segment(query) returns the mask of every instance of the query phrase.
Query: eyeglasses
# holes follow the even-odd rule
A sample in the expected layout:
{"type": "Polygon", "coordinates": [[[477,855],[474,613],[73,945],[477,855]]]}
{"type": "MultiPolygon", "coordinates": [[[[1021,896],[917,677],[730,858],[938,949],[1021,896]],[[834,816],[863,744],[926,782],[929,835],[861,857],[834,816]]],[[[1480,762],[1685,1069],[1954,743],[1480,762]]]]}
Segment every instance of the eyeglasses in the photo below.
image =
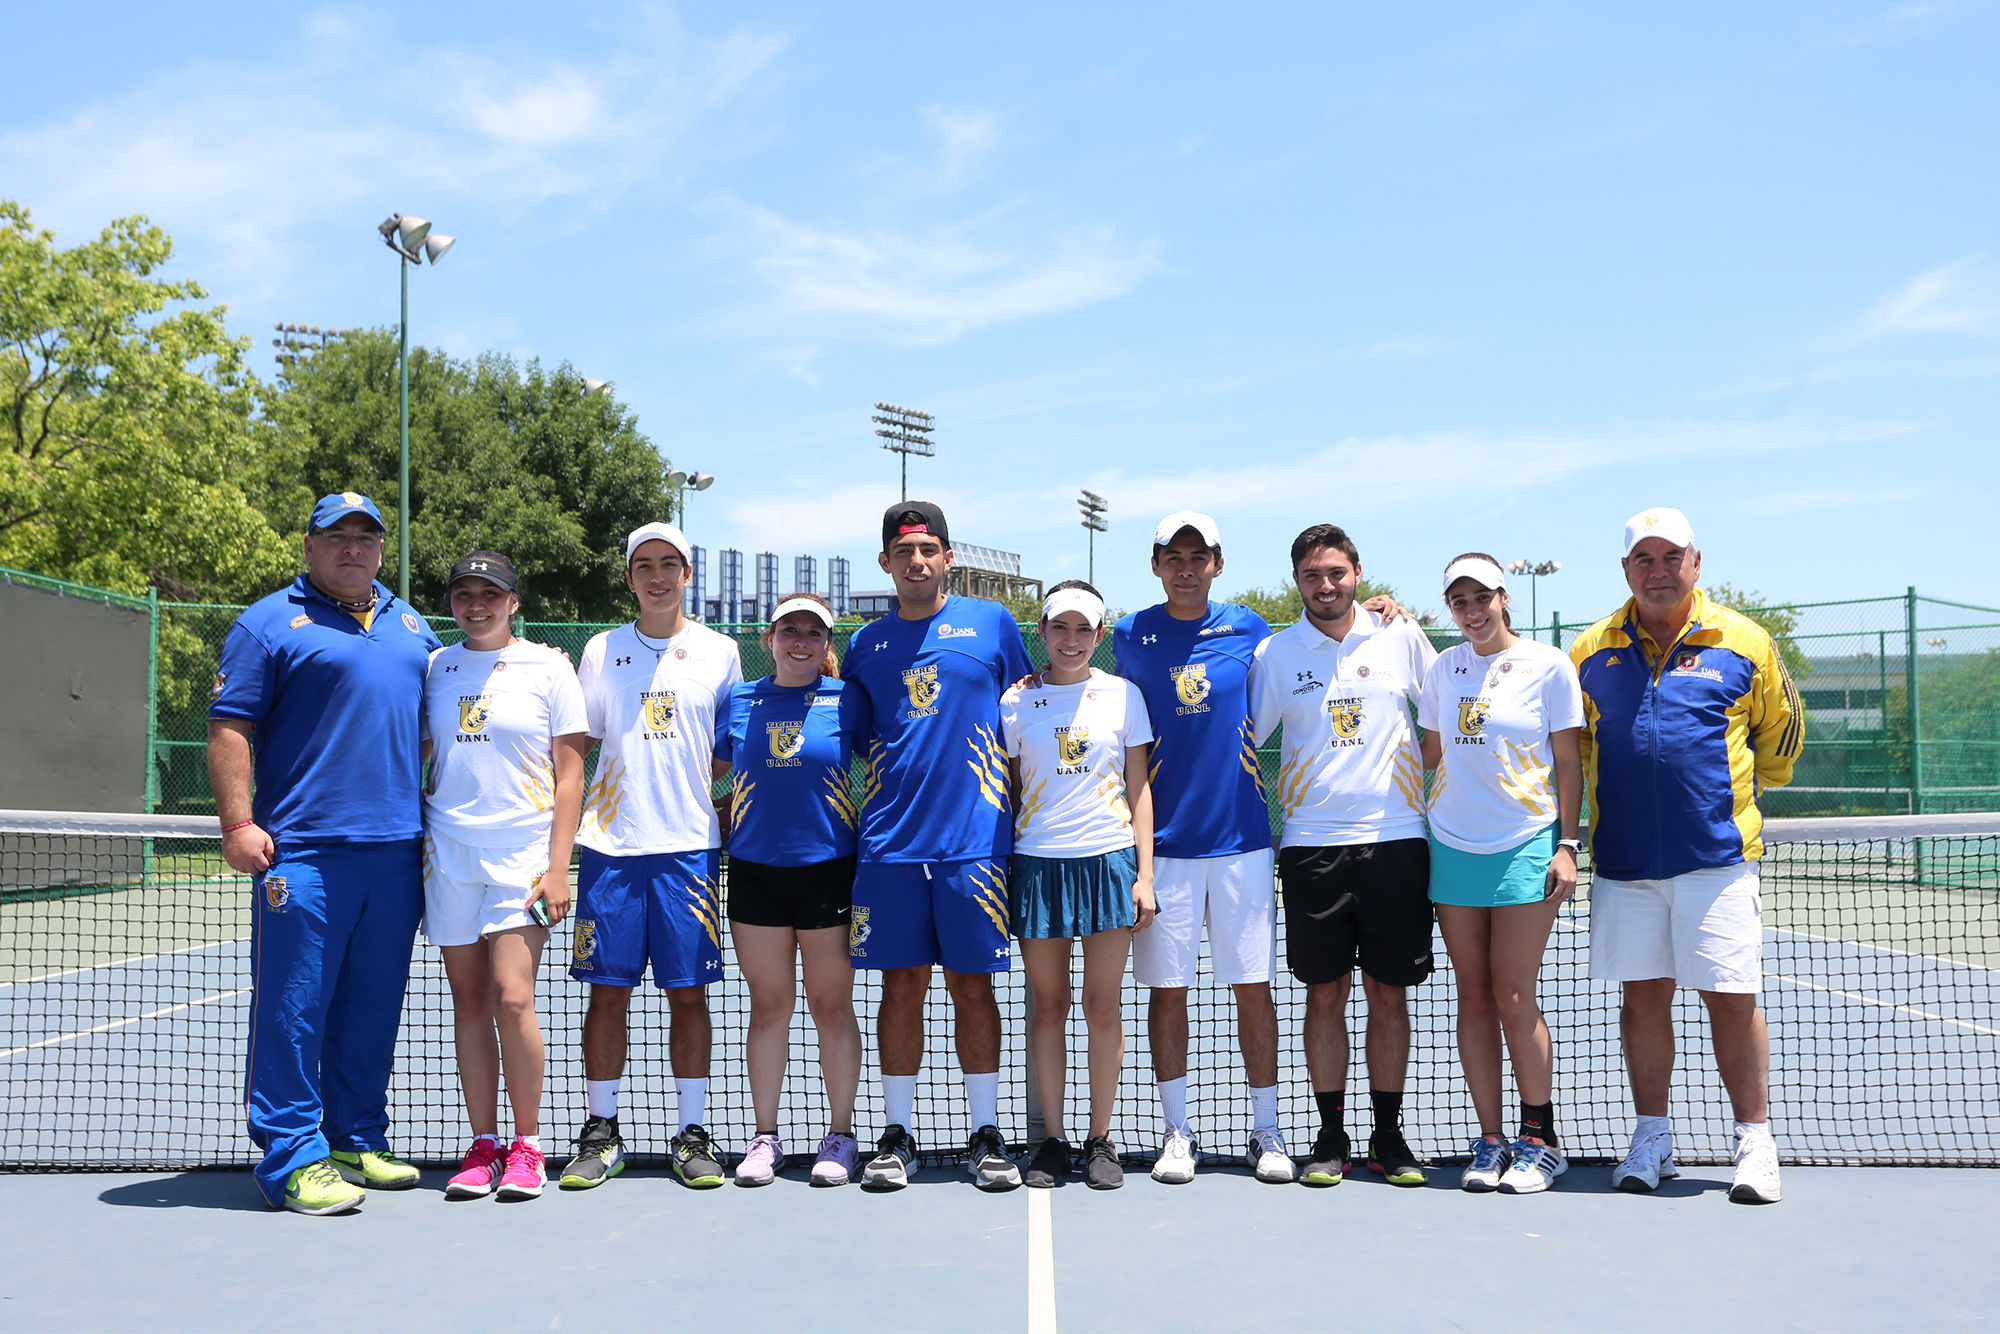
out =
{"type": "Polygon", "coordinates": [[[383,532],[361,532],[337,530],[323,530],[313,535],[318,539],[337,548],[348,547],[365,551],[381,547],[386,539],[383,532]]]}

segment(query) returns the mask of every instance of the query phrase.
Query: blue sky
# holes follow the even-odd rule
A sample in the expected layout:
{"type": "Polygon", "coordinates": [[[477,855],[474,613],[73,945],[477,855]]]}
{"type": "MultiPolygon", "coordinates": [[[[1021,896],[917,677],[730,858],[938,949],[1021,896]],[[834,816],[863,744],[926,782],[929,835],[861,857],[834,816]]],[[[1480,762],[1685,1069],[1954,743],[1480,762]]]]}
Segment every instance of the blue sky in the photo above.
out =
{"type": "Polygon", "coordinates": [[[867,421],[877,398],[936,413],[938,457],[912,461],[912,494],[940,500],[961,539],[1017,550],[1049,581],[1084,572],[1077,488],[1106,496],[1113,528],[1097,545],[1098,582],[1116,606],[1158,600],[1145,564],[1154,519],[1182,506],[1209,509],[1224,528],[1224,591],[1283,579],[1290,536],[1318,520],[1347,525],[1369,574],[1434,607],[1436,572],[1462,549],[1565,562],[1539,601],[1579,620],[1623,598],[1616,562],[1622,519],[1648,504],[1678,504],[1692,516],[1709,576],[1791,600],[1922,592],[2000,603],[1980,565],[2000,482],[2000,177],[1994,170],[2000,13],[1992,4],[1368,6],[742,4],[681,6],[14,6],[9,95],[0,118],[0,190],[71,242],[120,214],[146,213],[178,239],[177,269],[206,283],[269,370],[271,324],[392,325],[397,279],[373,225],[393,210],[425,216],[459,242],[442,266],[412,275],[412,336],[461,356],[500,349],[610,380],[667,457],[719,479],[689,505],[697,542],[855,559],[857,588],[879,586],[872,541],[898,477],[867,421]]]}

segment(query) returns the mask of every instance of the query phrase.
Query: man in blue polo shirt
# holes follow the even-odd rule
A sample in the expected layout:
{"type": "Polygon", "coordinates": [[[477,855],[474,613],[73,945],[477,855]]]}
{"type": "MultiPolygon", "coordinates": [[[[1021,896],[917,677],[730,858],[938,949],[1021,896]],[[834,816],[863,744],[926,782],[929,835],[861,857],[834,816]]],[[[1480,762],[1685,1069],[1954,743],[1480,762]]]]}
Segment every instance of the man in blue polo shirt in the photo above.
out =
{"type": "Polygon", "coordinates": [[[309,1214],[341,1213],[359,1206],[367,1189],[405,1189],[417,1185],[417,1170],[389,1152],[387,1093],[417,923],[422,913],[419,720],[426,665],[440,643],[421,617],[374,579],[382,561],[383,525],[376,504],[356,492],[328,495],[315,506],[304,545],[307,573],[244,611],[225,639],[211,702],[207,756],[228,865],[254,877],[251,1011],[244,1106],[252,1139],[266,1153],[254,1176],[266,1204],[309,1214]]]}

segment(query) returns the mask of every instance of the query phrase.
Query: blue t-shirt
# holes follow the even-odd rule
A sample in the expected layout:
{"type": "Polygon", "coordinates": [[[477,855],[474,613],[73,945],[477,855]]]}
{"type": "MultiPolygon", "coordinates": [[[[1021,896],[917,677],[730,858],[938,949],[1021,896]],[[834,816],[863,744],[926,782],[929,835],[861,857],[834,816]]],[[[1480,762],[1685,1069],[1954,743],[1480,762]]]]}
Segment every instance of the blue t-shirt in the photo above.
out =
{"type": "Polygon", "coordinates": [[[1033,669],[1016,623],[999,603],[951,595],[937,614],[923,621],[906,621],[895,613],[861,628],[850,641],[844,671],[862,728],[853,739],[866,764],[860,854],[865,861],[905,863],[983,859],[1009,855],[1012,845],[1008,768],[999,728],[999,701],[1004,689],[1033,669]]]}
{"type": "Polygon", "coordinates": [[[1117,674],[1140,686],[1155,735],[1151,774],[1157,855],[1192,860],[1272,847],[1269,808],[1254,741],[1248,677],[1256,646],[1271,633],[1267,622],[1245,606],[1210,601],[1206,616],[1193,622],[1174,619],[1161,604],[1127,616],[1116,625],[1113,638],[1117,674]]]}
{"type": "Polygon", "coordinates": [[[813,686],[782,687],[771,677],[736,684],[717,719],[714,758],[732,763],[731,831],[727,846],[730,855],[770,866],[803,866],[856,855],[858,814],[849,786],[853,725],[843,681],[822,675],[813,686]]]}
{"type": "Polygon", "coordinates": [[[420,724],[424,682],[430,654],[442,646],[423,618],[377,582],[377,604],[369,628],[314,589],[302,574],[289,588],[268,595],[241,613],[225,638],[211,699],[210,718],[251,722],[255,786],[253,816],[276,842],[336,843],[386,841],[418,837],[422,832],[420,724]]]}

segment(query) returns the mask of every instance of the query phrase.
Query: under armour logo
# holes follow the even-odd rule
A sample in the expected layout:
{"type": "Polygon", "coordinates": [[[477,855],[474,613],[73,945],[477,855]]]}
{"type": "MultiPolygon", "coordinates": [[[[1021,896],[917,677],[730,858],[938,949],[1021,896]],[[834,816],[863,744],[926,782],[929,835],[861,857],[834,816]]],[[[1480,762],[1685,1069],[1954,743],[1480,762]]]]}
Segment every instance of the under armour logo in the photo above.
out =
{"type": "Polygon", "coordinates": [[[628,665],[633,659],[629,656],[621,656],[616,659],[614,665],[619,666],[628,665]]]}
{"type": "Polygon", "coordinates": [[[1005,959],[1008,955],[1008,948],[1004,946],[994,948],[994,957],[997,959],[1005,959]]]}
{"type": "Polygon", "coordinates": [[[1454,668],[1454,674],[1469,674],[1469,669],[1465,666],[1461,665],[1454,668]]]}
{"type": "Polygon", "coordinates": [[[886,642],[876,643],[874,647],[874,651],[879,652],[885,650],[888,646],[886,642]]]}
{"type": "Polygon", "coordinates": [[[481,561],[475,561],[468,564],[468,569],[482,571],[490,568],[489,562],[481,561]]]}
{"type": "Polygon", "coordinates": [[[1296,679],[1302,683],[1318,684],[1310,669],[1296,673],[1296,679]]]}
{"type": "Polygon", "coordinates": [[[1142,644],[1151,645],[1157,641],[1157,635],[1153,634],[1142,635],[1142,644]]]}
{"type": "Polygon", "coordinates": [[[1047,699],[1039,699],[1034,702],[1034,708],[1043,708],[1047,706],[1049,702],[1047,699]]]}
{"type": "Polygon", "coordinates": [[[456,664],[448,665],[446,669],[445,668],[446,673],[451,673],[455,672],[459,669],[456,664]]]}

